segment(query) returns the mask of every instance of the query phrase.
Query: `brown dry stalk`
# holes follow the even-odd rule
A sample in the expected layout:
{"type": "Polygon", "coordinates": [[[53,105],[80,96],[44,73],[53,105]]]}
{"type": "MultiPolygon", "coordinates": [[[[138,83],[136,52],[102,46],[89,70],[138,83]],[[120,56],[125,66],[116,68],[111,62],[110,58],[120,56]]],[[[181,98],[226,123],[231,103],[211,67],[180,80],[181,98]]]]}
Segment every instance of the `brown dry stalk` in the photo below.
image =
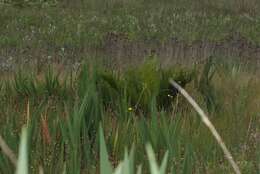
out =
{"type": "Polygon", "coordinates": [[[41,122],[42,126],[41,124],[42,132],[42,136],[44,143],[48,145],[51,144],[51,138],[48,126],[47,116],[45,115],[44,117],[42,114],[41,122]]]}
{"type": "Polygon", "coordinates": [[[39,174],[44,174],[44,171],[42,166],[40,164],[39,169],[39,174]]]}
{"type": "Polygon", "coordinates": [[[238,166],[235,162],[230,152],[227,148],[224,142],[214,126],[211,122],[208,117],[195,101],[193,99],[181,86],[177,84],[174,80],[170,79],[170,84],[178,90],[188,101],[194,108],[200,116],[202,120],[202,121],[209,129],[215,138],[222,149],[225,155],[225,156],[233,168],[235,173],[237,174],[241,174],[240,170],[238,166]]]}
{"type": "Polygon", "coordinates": [[[4,140],[0,134],[0,149],[2,150],[3,154],[5,154],[9,159],[16,168],[17,160],[17,159],[15,155],[11,149],[9,147],[4,140]]]}
{"type": "Polygon", "coordinates": [[[28,126],[30,119],[30,106],[29,97],[27,103],[27,107],[26,116],[27,116],[26,120],[27,126],[28,126]]]}

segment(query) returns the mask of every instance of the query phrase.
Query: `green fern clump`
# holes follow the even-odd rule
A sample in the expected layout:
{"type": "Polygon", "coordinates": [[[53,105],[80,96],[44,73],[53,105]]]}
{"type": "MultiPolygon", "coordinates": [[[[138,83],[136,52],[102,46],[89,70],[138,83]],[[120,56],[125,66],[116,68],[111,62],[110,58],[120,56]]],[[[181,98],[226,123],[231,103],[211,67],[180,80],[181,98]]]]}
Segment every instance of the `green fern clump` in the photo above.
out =
{"type": "Polygon", "coordinates": [[[45,75],[45,79],[44,83],[45,81],[44,87],[45,91],[48,96],[54,95],[58,95],[58,94],[61,90],[61,85],[59,80],[59,76],[54,73],[51,69],[48,69],[47,73],[45,75]]]}
{"type": "Polygon", "coordinates": [[[97,83],[97,87],[101,98],[105,106],[110,106],[115,105],[116,101],[118,101],[122,94],[123,88],[123,84],[122,80],[118,74],[114,72],[101,70],[101,71],[98,72],[97,83]]]}
{"type": "Polygon", "coordinates": [[[14,89],[17,94],[22,97],[35,96],[37,95],[38,91],[37,92],[37,87],[35,81],[35,79],[31,76],[24,74],[20,72],[19,71],[16,75],[15,73],[14,82],[14,89]]]}
{"type": "Polygon", "coordinates": [[[162,71],[159,66],[159,62],[154,59],[146,62],[142,65],[141,66],[137,72],[139,74],[140,78],[141,81],[148,91],[152,94],[157,94],[159,91],[160,84],[161,78],[161,71],[162,71]]]}
{"type": "Polygon", "coordinates": [[[19,71],[15,74],[14,75],[14,79],[12,83],[12,84],[5,83],[5,90],[9,90],[8,91],[7,93],[11,95],[13,93],[19,97],[24,98],[40,98],[57,97],[61,99],[64,99],[69,96],[70,92],[68,87],[67,84],[66,78],[64,79],[62,83],[60,76],[53,71],[53,69],[49,68],[47,72],[44,74],[37,75],[33,73],[23,73],[19,71]]]}
{"type": "Polygon", "coordinates": [[[135,69],[130,69],[124,74],[124,78],[126,87],[127,94],[131,104],[135,107],[135,109],[139,108],[146,109],[152,98],[158,95],[160,88],[160,77],[161,71],[156,60],[152,60],[146,62],[142,65],[138,67],[135,69]]]}
{"type": "Polygon", "coordinates": [[[159,62],[155,59],[150,59],[143,64],[137,67],[127,69],[125,72],[119,73],[112,71],[107,70],[103,68],[95,68],[95,72],[90,72],[87,67],[83,68],[79,76],[79,82],[78,86],[79,96],[84,96],[84,91],[91,80],[95,81],[97,90],[100,97],[102,101],[105,106],[113,107],[120,103],[124,100],[129,104],[129,108],[136,110],[148,111],[150,107],[151,101],[155,101],[155,103],[161,108],[169,108],[171,103],[176,96],[177,92],[169,83],[169,79],[172,78],[179,83],[183,87],[192,80],[193,76],[193,71],[187,70],[183,68],[173,68],[165,69],[160,66],[159,62]]]}
{"type": "Polygon", "coordinates": [[[147,108],[151,101],[155,98],[158,106],[162,108],[168,108],[173,100],[176,96],[177,92],[169,83],[169,79],[172,78],[176,81],[183,87],[187,84],[193,79],[194,71],[182,68],[176,68],[174,67],[166,69],[160,67],[159,62],[155,60],[157,59],[153,59],[146,62],[142,65],[136,69],[132,69],[126,73],[126,81],[128,94],[132,104],[137,106],[141,106],[143,108],[147,108]]]}

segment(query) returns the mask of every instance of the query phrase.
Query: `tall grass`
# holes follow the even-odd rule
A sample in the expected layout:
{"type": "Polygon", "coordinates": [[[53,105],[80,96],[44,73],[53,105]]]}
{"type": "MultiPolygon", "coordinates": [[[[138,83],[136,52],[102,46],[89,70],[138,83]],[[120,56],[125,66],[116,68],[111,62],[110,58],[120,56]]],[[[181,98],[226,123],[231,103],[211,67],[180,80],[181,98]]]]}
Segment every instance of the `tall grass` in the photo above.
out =
{"type": "MultiPolygon", "coordinates": [[[[28,169],[30,173],[38,173],[40,165],[44,173],[60,173],[64,171],[68,173],[100,173],[101,158],[99,156],[100,150],[99,145],[106,142],[108,154],[105,158],[109,158],[112,172],[117,165],[116,173],[124,170],[125,166],[132,165],[131,154],[135,154],[135,164],[142,164],[142,171],[149,172],[149,166],[156,158],[163,161],[161,167],[153,167],[153,171],[159,170],[160,173],[165,170],[170,173],[229,173],[233,170],[223,159],[223,155],[217,144],[195,113],[171,86],[168,82],[168,78],[172,77],[181,84],[193,95],[203,108],[207,110],[207,101],[204,96],[210,88],[199,88],[195,79],[208,76],[203,69],[210,65],[198,65],[196,69],[183,69],[179,67],[172,67],[168,69],[161,68],[158,63],[152,61],[144,64],[134,69],[129,68],[122,72],[118,72],[91,65],[84,66],[78,74],[70,79],[64,80],[64,75],[59,75],[50,69],[45,75],[21,74],[14,75],[13,79],[2,81],[0,108],[0,132],[6,143],[14,153],[18,154],[19,135],[24,124],[28,126],[27,131],[28,169]],[[99,124],[103,126],[104,140],[99,139],[99,124]],[[168,166],[166,169],[164,155],[168,151],[168,166]],[[135,150],[128,155],[125,150],[133,146],[135,150]],[[146,143],[150,143],[155,153],[153,158],[150,146],[146,147],[146,143]],[[120,159],[124,159],[123,163],[119,163],[120,159]],[[144,153],[147,148],[148,154],[144,153]],[[146,160],[150,158],[150,163],[146,160]]],[[[234,63],[231,69],[223,63],[213,65],[216,69],[209,82],[217,95],[218,102],[221,106],[221,111],[211,110],[209,117],[218,130],[237,161],[242,173],[255,173],[260,170],[258,166],[259,160],[257,154],[259,150],[258,136],[259,124],[259,108],[257,104],[260,94],[258,88],[260,84],[256,73],[234,63]]],[[[15,169],[7,156],[0,153],[0,173],[14,173],[15,169]]],[[[134,165],[135,170],[130,171],[137,171],[138,166],[134,165]]]]}

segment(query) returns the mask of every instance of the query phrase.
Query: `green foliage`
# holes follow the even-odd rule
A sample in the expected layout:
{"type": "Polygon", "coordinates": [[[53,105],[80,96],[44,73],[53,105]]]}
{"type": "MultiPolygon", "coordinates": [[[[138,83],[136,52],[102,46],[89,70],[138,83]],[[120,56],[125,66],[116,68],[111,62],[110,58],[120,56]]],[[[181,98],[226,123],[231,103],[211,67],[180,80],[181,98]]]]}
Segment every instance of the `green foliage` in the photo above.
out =
{"type": "MultiPolygon", "coordinates": [[[[6,156],[0,153],[0,173],[9,174],[16,172],[39,173],[38,169],[41,165],[45,173],[66,173],[70,174],[89,173],[121,173],[125,174],[142,173],[167,173],[183,174],[194,173],[231,173],[231,169],[223,160],[223,156],[215,142],[190,108],[182,101],[182,97],[176,98],[178,92],[167,82],[171,77],[182,86],[188,88],[198,102],[204,104],[208,112],[217,117],[212,117],[213,122],[230,148],[244,174],[259,173],[260,151],[259,138],[259,109],[260,85],[257,65],[209,58],[202,68],[192,70],[175,66],[167,68],[162,68],[159,61],[152,59],[140,65],[126,69],[120,73],[100,66],[84,65],[75,76],[56,73],[56,69],[50,67],[44,74],[29,73],[24,68],[17,72],[12,79],[0,80],[0,131],[7,143],[16,154],[19,150],[18,169],[14,168],[6,156]],[[20,128],[27,123],[27,133],[23,133],[20,139],[20,128]],[[129,155],[125,148],[135,144],[129,155]],[[163,161],[160,166],[156,163],[157,158],[163,161]],[[195,85],[190,83],[196,76],[195,85]],[[98,135],[99,123],[104,129],[104,133],[100,127],[98,135]],[[135,164],[143,164],[137,168],[135,164]]],[[[110,45],[128,51],[128,45],[150,47],[177,43],[185,46],[191,44],[199,45],[232,43],[232,49],[240,47],[241,42],[247,44],[250,50],[257,49],[260,39],[259,1],[254,0],[240,1],[231,0],[225,1],[203,0],[164,0],[160,1],[152,0],[82,0],[69,1],[43,0],[3,0],[0,6],[0,44],[3,54],[14,54],[22,64],[29,64],[23,57],[54,57],[65,62],[71,57],[76,58],[90,54],[95,54],[110,45]]],[[[5,74],[1,74],[1,78],[6,79],[5,74]]]]}
{"type": "Polygon", "coordinates": [[[155,154],[153,150],[152,149],[151,145],[148,144],[146,147],[147,152],[148,156],[148,158],[150,166],[150,170],[151,174],[162,174],[166,173],[167,161],[168,157],[168,153],[165,154],[162,162],[161,166],[158,166],[158,165],[155,158],[155,154]]]}
{"type": "Polygon", "coordinates": [[[18,95],[25,97],[28,96],[35,96],[33,95],[37,94],[35,83],[33,78],[31,77],[33,76],[27,76],[22,73],[23,72],[19,72],[15,75],[14,80],[14,88],[18,95]]]}
{"type": "MultiPolygon", "coordinates": [[[[259,122],[257,100],[260,95],[258,86],[260,85],[259,80],[253,76],[248,77],[249,69],[239,66],[235,69],[225,65],[212,63],[209,68],[208,62],[203,69],[163,68],[154,60],[150,60],[139,66],[127,69],[122,72],[111,71],[100,66],[84,65],[77,75],[65,78],[63,74],[58,74],[51,69],[42,75],[38,75],[22,73],[14,75],[14,79],[1,80],[0,123],[0,133],[14,152],[18,151],[19,138],[21,127],[27,123],[28,173],[38,173],[39,166],[43,167],[44,173],[81,173],[87,172],[94,173],[102,172],[123,173],[148,172],[151,167],[151,172],[168,173],[229,173],[231,170],[227,164],[223,162],[223,155],[213,138],[201,123],[196,114],[182,101],[182,97],[174,98],[174,92],[168,82],[169,77],[174,78],[182,86],[189,84],[187,90],[201,103],[206,103],[205,97],[210,97],[207,92],[203,93],[199,88],[208,90],[215,89],[217,94],[217,100],[223,110],[213,113],[217,117],[211,117],[214,124],[230,148],[242,170],[246,173],[257,173],[256,165],[258,149],[254,139],[257,134],[259,122]],[[195,80],[195,85],[189,82],[194,79],[194,74],[199,74],[199,80],[195,80]],[[129,155],[125,149],[134,144],[134,148],[129,155]],[[162,161],[161,165],[154,166],[154,158],[162,161]],[[150,147],[144,147],[148,142],[156,153],[151,153],[150,147]],[[136,166],[135,164],[142,164],[142,169],[136,166]],[[240,77],[241,81],[237,82],[235,77],[240,77]],[[104,131],[98,129],[101,123],[104,131]],[[166,168],[166,161],[170,164],[166,168]],[[169,92],[173,97],[168,97],[169,92]],[[176,106],[172,111],[171,106],[176,106]],[[108,151],[109,155],[103,155],[108,151]],[[145,150],[150,151],[145,154],[145,150]],[[121,163],[119,159],[124,159],[121,163]],[[167,154],[168,158],[163,155],[167,154]]],[[[10,174],[16,171],[6,156],[0,153],[0,173],[10,174]]]]}
{"type": "Polygon", "coordinates": [[[169,83],[169,78],[172,78],[178,82],[181,86],[185,87],[185,85],[189,83],[192,79],[193,73],[192,71],[174,67],[166,69],[162,69],[159,65],[155,58],[147,61],[142,65],[136,69],[132,69],[126,72],[125,79],[126,80],[127,92],[130,99],[130,102],[137,110],[139,106],[142,108],[148,108],[150,102],[154,98],[156,98],[156,102],[158,103],[159,107],[167,109],[170,105],[175,97],[177,93],[173,87],[169,83]]]}
{"type": "Polygon", "coordinates": [[[212,83],[216,70],[216,65],[215,67],[214,61],[212,57],[210,57],[204,66],[198,81],[197,84],[198,91],[202,94],[203,97],[207,107],[208,112],[214,112],[220,110],[220,106],[217,102],[218,99],[216,91],[212,83]]]}
{"type": "Polygon", "coordinates": [[[104,70],[100,70],[97,74],[97,80],[96,78],[97,83],[97,87],[99,92],[100,97],[105,105],[109,107],[113,107],[117,102],[115,101],[118,101],[122,99],[121,97],[123,97],[124,86],[123,81],[119,75],[115,72],[106,71],[104,70]]]}
{"type": "Polygon", "coordinates": [[[45,75],[45,89],[48,96],[49,94],[49,96],[57,94],[57,93],[61,88],[59,83],[59,79],[58,75],[55,75],[50,68],[49,68],[46,74],[45,75]]]}
{"type": "Polygon", "coordinates": [[[100,171],[101,169],[100,173],[103,174],[112,174],[112,167],[109,161],[108,154],[105,143],[104,135],[103,134],[103,130],[101,126],[100,127],[99,129],[100,133],[100,160],[101,158],[100,163],[100,171]]]}
{"type": "MultiPolygon", "coordinates": [[[[134,149],[133,147],[131,151],[129,156],[127,151],[125,151],[124,155],[124,159],[123,161],[119,163],[114,172],[112,170],[112,166],[109,161],[108,154],[105,143],[105,141],[103,133],[103,130],[100,126],[100,166],[101,174],[134,174],[135,172],[134,167],[134,149]]],[[[165,154],[162,162],[161,166],[157,164],[155,154],[151,146],[152,145],[147,144],[146,149],[148,157],[150,168],[150,173],[153,174],[165,174],[166,172],[167,163],[168,157],[168,153],[165,154]]],[[[137,173],[137,174],[141,174],[141,169],[139,166],[137,173]]]]}
{"type": "Polygon", "coordinates": [[[183,87],[191,81],[193,77],[193,71],[186,69],[177,68],[173,67],[166,70],[159,67],[158,63],[155,59],[148,61],[136,68],[130,68],[121,74],[111,71],[105,69],[100,67],[95,70],[89,70],[87,65],[84,65],[78,77],[79,81],[78,86],[78,96],[83,96],[90,83],[94,83],[97,85],[95,87],[104,105],[108,107],[113,107],[115,106],[124,100],[131,107],[135,110],[140,110],[147,111],[150,106],[150,102],[154,97],[156,99],[156,103],[158,103],[158,107],[162,108],[169,109],[173,100],[176,96],[177,93],[174,89],[168,82],[169,78],[173,78],[179,82],[183,87]]]}
{"type": "Polygon", "coordinates": [[[147,107],[147,105],[151,99],[152,98],[158,95],[160,88],[159,90],[160,80],[161,82],[159,68],[156,62],[154,61],[150,61],[152,62],[147,62],[145,63],[136,70],[136,69],[129,70],[126,74],[125,78],[126,84],[127,89],[126,89],[130,99],[130,103],[137,109],[139,107],[147,107]]]}

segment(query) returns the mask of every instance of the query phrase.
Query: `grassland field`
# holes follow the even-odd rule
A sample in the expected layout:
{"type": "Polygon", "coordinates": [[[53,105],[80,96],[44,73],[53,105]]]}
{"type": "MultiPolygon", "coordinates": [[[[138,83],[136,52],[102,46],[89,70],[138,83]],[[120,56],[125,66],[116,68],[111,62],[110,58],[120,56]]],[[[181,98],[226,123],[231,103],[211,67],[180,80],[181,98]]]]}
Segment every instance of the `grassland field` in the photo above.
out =
{"type": "Polygon", "coordinates": [[[91,173],[112,174],[112,169],[117,167],[117,172],[132,174],[139,169],[143,173],[162,174],[166,173],[179,174],[227,174],[233,172],[218,144],[193,108],[187,101],[169,82],[170,77],[187,90],[207,114],[215,127],[219,132],[243,174],[260,174],[260,13],[260,0],[230,0],[224,1],[202,0],[131,0],[77,0],[73,1],[3,0],[0,4],[0,174],[26,174],[26,167],[29,173],[52,174],[61,173],[76,174],[91,173]],[[26,140],[21,137],[22,127],[26,127],[27,137],[24,156],[18,145],[26,140]],[[15,164],[2,146],[3,140],[14,154],[15,164]],[[156,173],[152,159],[154,155],[159,162],[160,171],[156,173]],[[131,151],[128,157],[126,150],[131,151]]]}

